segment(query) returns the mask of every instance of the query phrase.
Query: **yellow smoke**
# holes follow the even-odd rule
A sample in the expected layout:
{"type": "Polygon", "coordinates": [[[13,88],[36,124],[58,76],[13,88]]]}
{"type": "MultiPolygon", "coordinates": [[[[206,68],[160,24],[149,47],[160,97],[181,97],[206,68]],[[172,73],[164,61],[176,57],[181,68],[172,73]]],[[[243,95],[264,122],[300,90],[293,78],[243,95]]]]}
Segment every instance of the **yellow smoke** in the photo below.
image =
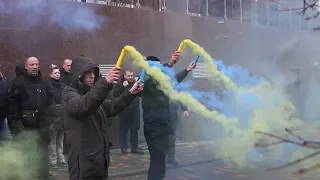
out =
{"type": "MultiPolygon", "coordinates": [[[[235,118],[227,118],[226,116],[215,111],[211,111],[195,99],[188,93],[175,91],[170,82],[170,78],[159,69],[159,68],[151,66],[145,61],[143,56],[132,46],[126,46],[125,48],[126,52],[130,55],[136,65],[146,70],[147,74],[149,75],[159,83],[159,88],[170,98],[175,101],[180,102],[188,107],[189,111],[196,113],[207,119],[217,120],[223,127],[224,134],[217,143],[216,146],[220,151],[215,152],[219,157],[225,160],[229,160],[235,163],[239,166],[244,166],[249,164],[248,160],[246,156],[252,152],[255,142],[260,138],[253,133],[256,131],[267,131],[277,129],[294,127],[300,125],[300,120],[296,119],[289,120],[288,115],[289,114],[295,111],[294,107],[285,95],[281,89],[266,82],[262,85],[253,89],[238,88],[225,74],[219,72],[211,57],[198,45],[188,40],[186,44],[193,49],[193,51],[202,56],[204,56],[210,72],[213,74],[216,80],[222,80],[227,88],[227,89],[236,91],[238,95],[249,92],[254,92],[264,101],[255,110],[249,120],[249,127],[245,131],[239,127],[239,119],[235,118]]],[[[282,152],[278,151],[272,155],[280,157],[282,152]]]]}
{"type": "Polygon", "coordinates": [[[228,123],[232,123],[237,124],[239,120],[235,118],[231,119],[221,114],[216,111],[212,111],[208,110],[205,106],[198,101],[192,97],[192,95],[186,92],[179,92],[175,91],[173,86],[171,85],[170,81],[170,77],[163,73],[159,68],[151,66],[144,59],[144,58],[134,47],[130,46],[125,46],[125,48],[126,52],[130,55],[133,60],[134,64],[146,70],[146,73],[156,80],[158,81],[161,90],[163,90],[165,94],[173,100],[179,102],[183,103],[185,105],[192,111],[199,114],[206,118],[210,118],[210,119],[214,117],[217,121],[228,123]]]}
{"type": "Polygon", "coordinates": [[[41,156],[41,152],[38,147],[39,147],[38,138],[40,138],[36,133],[30,132],[23,132],[11,142],[2,142],[0,149],[0,155],[1,153],[0,160],[1,163],[0,168],[0,179],[3,180],[11,179],[14,180],[36,180],[39,178],[37,172],[38,174],[40,167],[41,169],[42,164],[39,164],[41,156]]]}
{"type": "Polygon", "coordinates": [[[214,80],[218,81],[222,80],[224,82],[224,86],[229,90],[236,90],[237,88],[236,84],[231,81],[223,72],[218,71],[218,67],[213,63],[213,59],[202,47],[188,39],[183,41],[185,45],[189,46],[192,50],[194,54],[201,55],[204,59],[204,60],[207,65],[209,71],[212,75],[214,79],[214,80]]]}
{"type": "MultiPolygon", "coordinates": [[[[254,131],[265,131],[278,130],[284,128],[298,127],[302,124],[301,120],[292,115],[296,114],[296,109],[286,94],[282,86],[278,84],[272,85],[266,81],[259,86],[251,89],[237,87],[224,73],[219,71],[212,58],[202,47],[190,40],[186,40],[183,42],[192,49],[193,53],[204,57],[208,70],[217,81],[222,80],[226,88],[226,89],[235,91],[239,96],[243,93],[250,92],[255,94],[263,101],[254,111],[249,120],[250,124],[248,130],[242,130],[233,126],[233,135],[229,136],[227,135],[220,139],[220,146],[219,156],[224,159],[229,159],[241,166],[245,165],[246,161],[245,155],[252,151],[254,143],[258,140],[258,136],[254,135],[254,131]]],[[[278,150],[277,153],[272,154],[275,156],[281,157],[280,153],[278,150]]]]}

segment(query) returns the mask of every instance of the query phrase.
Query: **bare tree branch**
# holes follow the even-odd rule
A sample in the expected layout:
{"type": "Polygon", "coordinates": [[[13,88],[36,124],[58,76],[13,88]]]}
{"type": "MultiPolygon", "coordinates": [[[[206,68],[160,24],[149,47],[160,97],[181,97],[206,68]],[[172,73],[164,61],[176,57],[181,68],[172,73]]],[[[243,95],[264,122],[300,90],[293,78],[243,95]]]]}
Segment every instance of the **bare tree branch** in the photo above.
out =
{"type": "MultiPolygon", "coordinates": [[[[271,168],[267,169],[269,171],[278,170],[292,166],[314,157],[320,155],[320,142],[318,142],[308,141],[304,138],[296,134],[290,130],[286,128],[285,131],[292,137],[296,138],[296,140],[293,140],[282,137],[281,136],[270,133],[258,131],[255,133],[265,136],[270,137],[274,139],[277,139],[278,141],[270,143],[255,143],[255,147],[258,148],[264,147],[266,148],[271,146],[278,145],[284,143],[294,144],[303,148],[315,149],[315,152],[291,162],[288,162],[288,163],[281,166],[271,168]]],[[[296,171],[294,174],[297,175],[303,174],[311,171],[315,169],[320,168],[320,164],[317,164],[307,168],[302,168],[296,171]]]]}
{"type": "Polygon", "coordinates": [[[316,156],[320,154],[320,150],[317,151],[304,157],[288,163],[284,165],[272,168],[266,169],[269,171],[275,170],[279,170],[290,166],[295,165],[301,162],[316,156]]]}

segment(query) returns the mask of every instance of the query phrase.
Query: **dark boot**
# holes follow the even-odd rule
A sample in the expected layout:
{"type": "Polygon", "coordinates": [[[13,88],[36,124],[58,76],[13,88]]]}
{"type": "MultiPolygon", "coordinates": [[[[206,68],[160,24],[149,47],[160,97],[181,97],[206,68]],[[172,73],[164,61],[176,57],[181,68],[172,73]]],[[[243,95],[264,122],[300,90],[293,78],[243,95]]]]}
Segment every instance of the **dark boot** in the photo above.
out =
{"type": "Polygon", "coordinates": [[[135,149],[131,149],[131,153],[134,154],[143,155],[144,153],[144,152],[141,148],[137,148],[135,149]]]}
{"type": "Polygon", "coordinates": [[[121,153],[124,154],[128,154],[128,150],[126,148],[122,148],[124,149],[121,149],[121,153]]]}

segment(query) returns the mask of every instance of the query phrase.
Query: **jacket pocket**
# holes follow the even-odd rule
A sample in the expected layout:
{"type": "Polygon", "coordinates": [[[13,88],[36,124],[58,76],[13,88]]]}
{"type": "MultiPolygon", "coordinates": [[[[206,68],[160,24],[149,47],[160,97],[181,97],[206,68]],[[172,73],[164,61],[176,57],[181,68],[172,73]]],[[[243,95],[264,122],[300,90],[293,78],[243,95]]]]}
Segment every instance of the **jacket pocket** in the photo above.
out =
{"type": "Polygon", "coordinates": [[[31,127],[29,128],[34,128],[38,126],[38,122],[37,120],[38,116],[37,111],[26,111],[24,112],[23,113],[22,122],[23,124],[26,128],[31,127]]]}
{"type": "Polygon", "coordinates": [[[106,176],[105,175],[105,162],[104,153],[102,149],[96,148],[90,148],[92,149],[87,149],[83,152],[81,153],[79,157],[80,177],[83,178],[102,177],[106,176]]]}

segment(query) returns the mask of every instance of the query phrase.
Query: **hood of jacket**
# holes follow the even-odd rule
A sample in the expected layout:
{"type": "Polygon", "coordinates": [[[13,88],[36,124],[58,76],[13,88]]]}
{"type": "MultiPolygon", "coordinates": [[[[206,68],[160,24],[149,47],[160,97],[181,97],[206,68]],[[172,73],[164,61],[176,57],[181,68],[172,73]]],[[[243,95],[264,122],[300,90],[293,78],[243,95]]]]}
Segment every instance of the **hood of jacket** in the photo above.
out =
{"type": "Polygon", "coordinates": [[[15,73],[16,77],[23,75],[26,73],[25,70],[26,72],[25,67],[23,64],[20,64],[16,66],[15,69],[15,73]]]}
{"type": "Polygon", "coordinates": [[[82,84],[82,80],[81,80],[85,72],[91,69],[91,68],[95,68],[95,81],[97,81],[99,79],[100,75],[99,65],[95,63],[94,62],[94,61],[90,59],[85,57],[80,56],[72,59],[72,63],[71,72],[70,72],[73,77],[73,81],[72,86],[74,87],[78,87],[80,83],[81,84],[82,84]]]}

